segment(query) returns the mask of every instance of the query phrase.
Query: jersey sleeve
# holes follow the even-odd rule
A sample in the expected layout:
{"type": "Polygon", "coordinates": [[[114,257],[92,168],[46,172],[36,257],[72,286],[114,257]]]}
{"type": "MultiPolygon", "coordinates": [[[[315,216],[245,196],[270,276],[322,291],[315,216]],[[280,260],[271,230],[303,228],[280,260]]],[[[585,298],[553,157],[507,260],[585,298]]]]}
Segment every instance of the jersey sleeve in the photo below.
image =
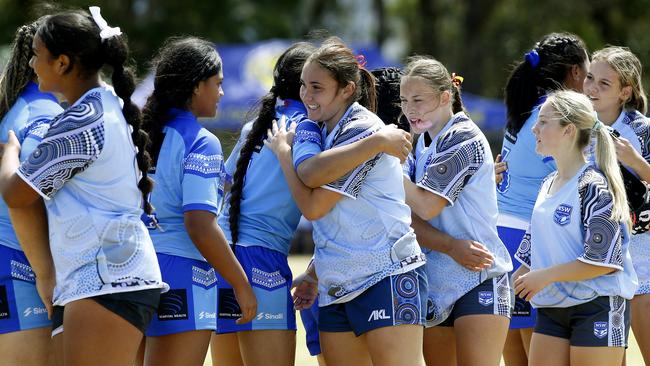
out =
{"type": "MultiPolygon", "coordinates": [[[[362,186],[368,174],[377,163],[382,154],[379,154],[359,165],[354,169],[335,181],[321,187],[333,191],[350,198],[355,199],[358,197],[362,186]]],[[[331,148],[348,145],[355,142],[370,136],[381,128],[370,118],[366,118],[362,115],[361,119],[352,121],[345,126],[334,139],[331,148]]]]}
{"type": "Polygon", "coordinates": [[[297,169],[301,163],[323,151],[323,145],[321,129],[316,123],[307,119],[305,119],[297,123],[292,150],[294,169],[297,169]]]}
{"type": "Polygon", "coordinates": [[[514,256],[516,260],[526,267],[530,269],[531,267],[531,236],[530,225],[529,225],[524,235],[514,256]]]}
{"type": "Polygon", "coordinates": [[[415,181],[416,166],[416,162],[414,157],[412,153],[408,155],[406,159],[402,165],[402,171],[404,176],[408,178],[411,182],[415,181]]]}
{"type": "Polygon", "coordinates": [[[69,109],[52,123],[41,142],[20,166],[17,173],[20,177],[45,199],[50,199],[70,180],[77,174],[87,169],[98,157],[103,150],[105,134],[103,115],[103,110],[100,93],[90,93],[83,101],[69,109]]]}
{"type": "Polygon", "coordinates": [[[630,126],[634,132],[637,137],[640,146],[640,150],[639,152],[646,161],[650,163],[650,119],[649,119],[640,113],[638,111],[633,120],[630,124],[630,126]]]}
{"type": "Polygon", "coordinates": [[[221,147],[220,143],[216,137],[210,134],[199,137],[190,148],[183,161],[183,176],[182,180],[183,202],[183,212],[196,210],[207,211],[218,214],[223,198],[223,192],[225,172],[221,147]]]}
{"type": "Polygon", "coordinates": [[[486,158],[486,151],[474,126],[468,126],[451,129],[437,141],[435,154],[429,158],[431,160],[426,164],[424,175],[416,184],[420,187],[445,198],[452,206],[467,183],[483,164],[486,158]]]}
{"type": "Polygon", "coordinates": [[[246,139],[252,128],[253,121],[252,121],[245,124],[242,128],[239,139],[237,141],[224,165],[225,179],[225,183],[232,184],[233,179],[236,169],[237,164],[241,151],[241,150],[245,143],[246,139]]]}
{"type": "Polygon", "coordinates": [[[593,169],[589,169],[581,176],[578,188],[584,237],[583,241],[584,253],[577,259],[585,263],[594,265],[614,268],[619,270],[623,270],[623,234],[620,222],[614,221],[611,217],[613,205],[613,200],[606,180],[602,173],[598,172],[593,169]]]}

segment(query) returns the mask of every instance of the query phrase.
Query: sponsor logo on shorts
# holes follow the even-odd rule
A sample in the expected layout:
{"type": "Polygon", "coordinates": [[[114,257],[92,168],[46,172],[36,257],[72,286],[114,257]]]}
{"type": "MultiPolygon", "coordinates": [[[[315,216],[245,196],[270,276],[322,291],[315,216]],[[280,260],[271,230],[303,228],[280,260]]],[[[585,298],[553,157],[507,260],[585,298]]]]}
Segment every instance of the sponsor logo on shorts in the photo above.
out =
{"type": "Polygon", "coordinates": [[[261,312],[256,316],[256,320],[283,320],[284,318],[284,313],[269,313],[261,312]]]}
{"type": "Polygon", "coordinates": [[[372,321],[381,320],[386,320],[391,318],[391,317],[386,315],[386,310],[384,309],[378,309],[372,311],[368,319],[368,322],[372,321]]]}
{"type": "Polygon", "coordinates": [[[599,322],[594,322],[594,326],[593,328],[594,334],[596,337],[601,339],[607,336],[608,332],[608,322],[605,322],[601,321],[599,322]]]}
{"type": "Polygon", "coordinates": [[[479,291],[478,294],[478,301],[480,305],[487,306],[492,305],[494,302],[494,295],[492,291],[479,291]]]}
{"type": "Polygon", "coordinates": [[[10,317],[9,307],[8,298],[7,300],[6,286],[2,285],[4,286],[0,286],[0,319],[5,319],[10,317]]]}
{"type": "Polygon", "coordinates": [[[23,317],[29,317],[33,315],[40,315],[48,313],[46,308],[38,307],[27,307],[23,312],[23,317]]]}
{"type": "Polygon", "coordinates": [[[209,312],[201,311],[199,314],[199,319],[216,319],[216,312],[209,312]]]}
{"type": "Polygon", "coordinates": [[[181,320],[188,319],[188,308],[186,290],[184,289],[172,289],[165,293],[161,294],[158,310],[158,319],[162,321],[171,320],[181,320]]]}
{"type": "Polygon", "coordinates": [[[242,313],[239,305],[234,294],[233,289],[225,288],[219,288],[218,291],[218,314],[217,314],[220,319],[237,319],[241,317],[242,313]]]}
{"type": "Polygon", "coordinates": [[[556,209],[554,213],[553,219],[555,223],[561,226],[564,226],[570,223],[570,217],[572,209],[572,206],[565,204],[560,204],[556,209]]]}
{"type": "Polygon", "coordinates": [[[515,303],[514,308],[512,312],[512,316],[515,317],[526,317],[530,316],[532,311],[531,304],[527,301],[517,296],[516,298],[515,296],[515,303]]]}

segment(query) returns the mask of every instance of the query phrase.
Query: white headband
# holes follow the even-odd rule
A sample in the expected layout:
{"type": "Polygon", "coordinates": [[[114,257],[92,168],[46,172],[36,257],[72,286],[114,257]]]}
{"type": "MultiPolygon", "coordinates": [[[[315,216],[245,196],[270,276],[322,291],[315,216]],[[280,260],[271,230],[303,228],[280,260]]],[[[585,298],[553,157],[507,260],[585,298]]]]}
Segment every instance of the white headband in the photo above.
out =
{"type": "Polygon", "coordinates": [[[94,6],[90,6],[89,10],[93,19],[100,29],[100,39],[104,40],[112,37],[121,35],[122,33],[119,27],[110,27],[105,19],[101,15],[101,11],[100,7],[94,6]]]}

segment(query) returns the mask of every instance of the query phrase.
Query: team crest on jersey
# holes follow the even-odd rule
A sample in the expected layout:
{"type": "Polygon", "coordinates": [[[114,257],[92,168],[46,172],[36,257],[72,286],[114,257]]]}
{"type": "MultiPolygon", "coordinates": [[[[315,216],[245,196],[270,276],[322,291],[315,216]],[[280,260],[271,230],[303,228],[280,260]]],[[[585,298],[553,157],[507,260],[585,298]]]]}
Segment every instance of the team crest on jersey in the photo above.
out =
{"type": "Polygon", "coordinates": [[[600,321],[602,322],[594,322],[594,334],[596,337],[601,339],[607,336],[608,332],[608,322],[604,322],[600,321]]]}
{"type": "Polygon", "coordinates": [[[493,292],[489,291],[479,291],[478,294],[478,301],[480,305],[487,306],[492,305],[494,302],[494,296],[493,292]]]}
{"type": "Polygon", "coordinates": [[[572,209],[572,206],[565,204],[560,204],[556,209],[553,216],[553,219],[555,223],[561,226],[564,226],[570,223],[570,217],[572,209]]]}

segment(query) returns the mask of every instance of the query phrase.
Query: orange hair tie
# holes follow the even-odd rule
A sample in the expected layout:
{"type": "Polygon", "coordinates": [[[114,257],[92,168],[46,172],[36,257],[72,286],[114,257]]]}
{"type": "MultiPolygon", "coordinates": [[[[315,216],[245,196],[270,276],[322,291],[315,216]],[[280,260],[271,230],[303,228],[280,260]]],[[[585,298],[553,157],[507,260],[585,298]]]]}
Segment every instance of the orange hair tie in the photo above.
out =
{"type": "Polygon", "coordinates": [[[465,79],[461,76],[456,74],[457,73],[452,73],[451,76],[451,81],[456,87],[460,87],[464,80],[465,79]]]}

